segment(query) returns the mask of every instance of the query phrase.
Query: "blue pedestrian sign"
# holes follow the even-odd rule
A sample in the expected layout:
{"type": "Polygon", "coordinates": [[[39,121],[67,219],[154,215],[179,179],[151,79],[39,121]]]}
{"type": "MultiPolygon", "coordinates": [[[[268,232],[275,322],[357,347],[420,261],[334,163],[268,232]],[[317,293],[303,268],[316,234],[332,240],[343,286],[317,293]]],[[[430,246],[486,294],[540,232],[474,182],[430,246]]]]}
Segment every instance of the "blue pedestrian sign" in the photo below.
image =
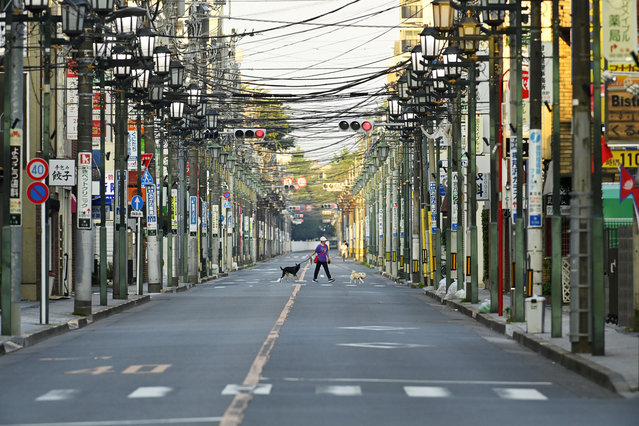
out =
{"type": "Polygon", "coordinates": [[[145,186],[154,185],[154,182],[152,178],[147,168],[147,170],[145,170],[143,176],[141,180],[141,185],[145,186]]]}
{"type": "Polygon", "coordinates": [[[132,198],[131,203],[131,205],[134,210],[139,211],[141,210],[144,204],[142,197],[140,195],[136,195],[132,198]]]}

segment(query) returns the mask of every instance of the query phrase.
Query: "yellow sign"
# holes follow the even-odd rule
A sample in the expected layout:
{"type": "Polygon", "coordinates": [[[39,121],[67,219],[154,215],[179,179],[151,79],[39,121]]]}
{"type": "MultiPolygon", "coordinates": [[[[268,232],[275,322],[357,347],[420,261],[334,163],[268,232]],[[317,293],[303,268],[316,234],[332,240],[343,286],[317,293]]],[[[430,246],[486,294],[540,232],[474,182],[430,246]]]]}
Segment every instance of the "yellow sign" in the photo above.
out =
{"type": "Polygon", "coordinates": [[[608,168],[617,168],[618,164],[623,165],[626,169],[639,167],[639,146],[637,149],[627,150],[611,150],[613,158],[604,163],[601,167],[608,168]]]}

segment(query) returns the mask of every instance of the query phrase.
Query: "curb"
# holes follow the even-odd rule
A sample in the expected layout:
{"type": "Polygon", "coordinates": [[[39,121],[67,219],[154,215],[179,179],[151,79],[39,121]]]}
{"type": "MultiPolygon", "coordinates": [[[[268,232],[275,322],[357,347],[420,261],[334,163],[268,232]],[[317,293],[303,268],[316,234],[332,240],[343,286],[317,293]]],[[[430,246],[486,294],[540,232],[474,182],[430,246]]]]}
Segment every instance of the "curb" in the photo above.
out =
{"type": "Polygon", "coordinates": [[[45,340],[80,328],[83,328],[92,323],[128,309],[145,303],[151,300],[151,295],[144,295],[139,298],[125,302],[116,306],[108,307],[94,313],[89,317],[74,318],[66,323],[59,324],[27,335],[16,336],[0,345],[0,356],[21,349],[25,347],[32,346],[45,340]]]}
{"type": "Polygon", "coordinates": [[[510,336],[513,340],[566,368],[576,373],[600,386],[620,395],[631,392],[631,388],[622,375],[603,366],[592,362],[555,345],[542,338],[538,338],[518,330],[512,330],[509,334],[509,328],[505,322],[497,321],[488,315],[479,313],[467,304],[463,304],[453,300],[444,300],[443,296],[438,295],[432,290],[426,290],[424,294],[474,319],[483,325],[499,333],[510,336]]]}

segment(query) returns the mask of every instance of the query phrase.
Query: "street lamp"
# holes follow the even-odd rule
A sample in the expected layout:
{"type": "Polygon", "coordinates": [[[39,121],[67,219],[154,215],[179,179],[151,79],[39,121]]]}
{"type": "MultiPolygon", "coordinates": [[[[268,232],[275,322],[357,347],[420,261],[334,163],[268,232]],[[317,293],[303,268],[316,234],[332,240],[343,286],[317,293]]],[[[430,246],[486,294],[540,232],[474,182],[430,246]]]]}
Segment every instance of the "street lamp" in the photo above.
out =
{"type": "Polygon", "coordinates": [[[201,90],[197,84],[193,83],[191,83],[188,87],[186,91],[187,93],[187,103],[190,107],[194,108],[198,106],[200,102],[200,100],[201,90]]]}
{"type": "Polygon", "coordinates": [[[165,46],[156,46],[153,51],[154,67],[154,73],[160,76],[164,76],[169,73],[170,59],[171,51],[165,46]]]}
{"type": "Polygon", "coordinates": [[[426,66],[423,61],[424,57],[422,53],[422,48],[419,44],[413,47],[411,54],[411,69],[415,74],[420,75],[426,72],[426,66]]]}
{"type": "Polygon", "coordinates": [[[139,7],[126,7],[115,10],[110,17],[114,21],[116,32],[121,35],[134,35],[142,22],[142,17],[146,16],[147,10],[139,7]]]}
{"type": "Polygon", "coordinates": [[[88,3],[86,0],[64,0],[61,5],[62,23],[62,29],[65,34],[70,37],[76,37],[83,33],[84,27],[84,20],[85,20],[88,3]]]}
{"type": "Polygon", "coordinates": [[[425,59],[431,61],[439,57],[440,53],[441,45],[441,41],[439,37],[439,31],[432,27],[426,27],[421,33],[420,35],[422,55],[425,59]]]}
{"type": "Polygon", "coordinates": [[[505,19],[505,15],[507,7],[508,0],[482,0],[482,18],[483,22],[484,22],[492,27],[496,27],[502,24],[505,19]]]}
{"type": "Polygon", "coordinates": [[[477,51],[479,43],[479,37],[481,29],[478,20],[473,16],[465,16],[458,25],[458,31],[461,49],[463,51],[469,55],[473,54],[477,51]]]}
{"type": "Polygon", "coordinates": [[[435,0],[431,2],[433,17],[434,28],[438,28],[442,31],[448,31],[452,28],[453,24],[454,14],[454,10],[451,4],[451,0],[435,0]]]}
{"type": "Polygon", "coordinates": [[[35,14],[39,13],[43,11],[48,8],[48,5],[49,1],[47,0],[24,0],[24,4],[26,9],[31,12],[35,14]]]}
{"type": "Polygon", "coordinates": [[[169,86],[174,90],[179,89],[182,85],[184,81],[184,74],[185,70],[183,65],[178,61],[170,61],[169,70],[169,86]]]}
{"type": "Polygon", "coordinates": [[[141,28],[137,30],[137,34],[139,43],[139,49],[140,57],[144,59],[149,59],[153,57],[154,53],[155,43],[156,37],[155,33],[151,30],[147,28],[141,28]]]}

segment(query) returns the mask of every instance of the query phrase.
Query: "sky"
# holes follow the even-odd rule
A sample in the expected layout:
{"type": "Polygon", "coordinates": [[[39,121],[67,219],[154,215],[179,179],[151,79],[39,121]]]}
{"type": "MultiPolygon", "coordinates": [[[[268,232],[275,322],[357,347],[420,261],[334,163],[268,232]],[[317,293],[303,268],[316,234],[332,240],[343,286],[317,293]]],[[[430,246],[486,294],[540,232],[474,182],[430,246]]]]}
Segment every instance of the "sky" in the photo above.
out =
{"type": "Polygon", "coordinates": [[[399,0],[229,0],[225,15],[230,17],[225,23],[226,33],[234,28],[237,34],[247,34],[239,38],[238,44],[240,67],[244,80],[248,80],[274,94],[296,95],[295,100],[288,102],[295,129],[292,133],[301,149],[307,152],[307,157],[326,163],[341,147],[355,150],[356,138],[352,133],[340,132],[337,127],[340,118],[358,118],[377,108],[387,98],[385,70],[391,63],[394,42],[399,39],[399,0]],[[368,95],[352,97],[352,93],[368,95]]]}

